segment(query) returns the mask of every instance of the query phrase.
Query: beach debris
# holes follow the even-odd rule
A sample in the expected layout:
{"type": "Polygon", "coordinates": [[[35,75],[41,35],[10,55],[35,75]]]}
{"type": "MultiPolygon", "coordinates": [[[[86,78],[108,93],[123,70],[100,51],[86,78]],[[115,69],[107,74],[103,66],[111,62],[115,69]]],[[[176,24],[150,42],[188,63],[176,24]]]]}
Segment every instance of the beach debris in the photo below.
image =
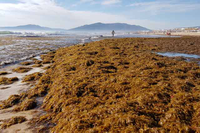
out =
{"type": "Polygon", "coordinates": [[[7,120],[5,120],[1,126],[1,129],[5,129],[13,125],[22,123],[28,120],[23,116],[15,116],[17,117],[13,117],[7,120]]]}
{"type": "Polygon", "coordinates": [[[34,60],[34,64],[39,64],[37,65],[42,64],[42,61],[38,60],[34,60]]]}
{"type": "Polygon", "coordinates": [[[11,107],[19,103],[21,98],[21,96],[19,95],[11,95],[8,99],[3,101],[3,104],[0,105],[0,108],[3,109],[11,107]]]}
{"type": "Polygon", "coordinates": [[[12,110],[17,111],[25,111],[33,109],[37,107],[37,103],[36,99],[27,99],[29,98],[25,99],[22,103],[20,103],[12,110]]]}
{"type": "Polygon", "coordinates": [[[36,64],[32,65],[32,67],[42,67],[44,65],[40,64],[36,64]]]}
{"type": "Polygon", "coordinates": [[[22,62],[19,64],[27,66],[32,64],[34,62],[22,62]]]}
{"type": "Polygon", "coordinates": [[[42,73],[38,72],[31,74],[24,77],[22,82],[30,82],[34,81],[39,80],[42,75],[42,73]]]}
{"type": "Polygon", "coordinates": [[[14,72],[20,73],[24,73],[28,72],[33,68],[29,67],[19,67],[12,70],[14,72]]]}
{"type": "Polygon", "coordinates": [[[4,90],[9,88],[11,87],[1,87],[0,90],[4,90]]]}
{"type": "Polygon", "coordinates": [[[49,52],[49,53],[42,55],[41,54],[42,63],[45,64],[53,63],[54,62],[53,59],[55,55],[55,52],[49,52]]]}
{"type": "Polygon", "coordinates": [[[11,84],[19,80],[17,77],[8,78],[6,77],[0,77],[0,85],[3,85],[1,84],[6,85],[11,84]]]}
{"type": "Polygon", "coordinates": [[[5,75],[9,74],[9,73],[5,71],[1,71],[0,73],[0,77],[1,75],[5,75]]]}

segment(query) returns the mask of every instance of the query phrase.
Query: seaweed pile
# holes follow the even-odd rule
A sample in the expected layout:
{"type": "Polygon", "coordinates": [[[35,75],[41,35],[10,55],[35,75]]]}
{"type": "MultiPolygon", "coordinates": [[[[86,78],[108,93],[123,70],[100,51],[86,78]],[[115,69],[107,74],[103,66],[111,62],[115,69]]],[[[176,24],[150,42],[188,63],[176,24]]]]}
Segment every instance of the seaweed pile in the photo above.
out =
{"type": "Polygon", "coordinates": [[[21,67],[16,68],[11,71],[19,73],[24,73],[28,72],[33,68],[27,67],[23,67],[19,66],[21,67]]]}
{"type": "Polygon", "coordinates": [[[11,84],[19,80],[17,77],[8,78],[4,77],[0,77],[0,85],[4,84],[2,85],[11,84]]]}
{"type": "MultiPolygon", "coordinates": [[[[44,62],[52,62],[51,67],[47,69],[46,73],[39,79],[38,84],[27,92],[4,101],[3,108],[19,104],[17,110],[25,110],[24,107],[29,102],[35,103],[32,108],[36,107],[35,98],[45,96],[42,107],[48,113],[33,120],[31,124],[43,124],[46,126],[44,130],[51,130],[51,132],[92,132],[90,133],[102,132],[191,132],[199,131],[200,123],[200,67],[195,62],[190,62],[180,61],[152,53],[152,51],[159,51],[163,50],[161,43],[163,39],[128,38],[130,39],[110,39],[87,44],[68,47],[57,50],[56,53],[50,53],[42,57],[44,62]]],[[[189,40],[188,38],[176,39],[176,43],[189,40]]]]}
{"type": "Polygon", "coordinates": [[[160,52],[172,52],[181,53],[192,54],[196,54],[196,55],[200,54],[200,50],[199,45],[200,45],[200,41],[199,37],[183,37],[179,38],[162,38],[158,39],[152,38],[140,40],[147,45],[153,45],[157,46],[158,45],[160,52]]]}
{"type": "Polygon", "coordinates": [[[10,119],[9,119],[2,124],[1,127],[3,129],[5,129],[11,126],[19,123],[24,123],[22,122],[26,121],[26,118],[22,116],[18,116],[20,117],[13,117],[10,119]]]}

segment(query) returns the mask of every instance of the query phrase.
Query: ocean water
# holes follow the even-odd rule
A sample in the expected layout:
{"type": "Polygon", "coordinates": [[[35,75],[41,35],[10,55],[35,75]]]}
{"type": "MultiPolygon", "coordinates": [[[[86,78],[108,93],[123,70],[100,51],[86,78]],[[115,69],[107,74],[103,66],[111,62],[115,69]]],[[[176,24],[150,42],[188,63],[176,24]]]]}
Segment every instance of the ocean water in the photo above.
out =
{"type": "Polygon", "coordinates": [[[26,37],[20,37],[22,38],[16,37],[15,37],[12,39],[5,39],[4,41],[4,36],[1,36],[0,38],[1,42],[0,49],[0,67],[4,66],[8,64],[14,63],[25,60],[53,50],[55,50],[62,47],[66,47],[80,43],[90,42],[87,40],[88,36],[81,36],[63,35],[61,36],[48,36],[42,37],[39,39],[35,37],[31,37],[31,39],[26,37]],[[8,45],[2,45],[2,42],[6,44],[8,45]]]}

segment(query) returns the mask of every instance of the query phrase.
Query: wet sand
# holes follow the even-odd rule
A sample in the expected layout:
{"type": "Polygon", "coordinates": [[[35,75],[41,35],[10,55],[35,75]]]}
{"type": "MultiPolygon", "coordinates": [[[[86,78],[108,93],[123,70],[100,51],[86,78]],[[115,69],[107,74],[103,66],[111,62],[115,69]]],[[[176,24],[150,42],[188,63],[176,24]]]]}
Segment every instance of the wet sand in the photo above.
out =
{"type": "Polygon", "coordinates": [[[12,83],[14,84],[6,85],[0,85],[0,97],[0,101],[5,100],[10,96],[16,94],[20,94],[18,93],[24,92],[31,88],[32,86],[31,84],[23,83],[22,84],[22,79],[27,75],[28,75],[32,74],[36,72],[41,72],[42,74],[45,70],[43,68],[49,65],[45,65],[45,66],[41,68],[37,68],[33,67],[33,69],[26,73],[20,73],[12,72],[12,69],[16,68],[20,66],[23,66],[21,65],[18,64],[4,68],[0,69],[0,71],[5,71],[9,73],[8,75],[2,76],[3,77],[11,78],[14,77],[18,77],[19,79],[19,81],[12,83]],[[1,89],[2,88],[8,88],[6,89],[1,89]]]}
{"type": "MultiPolygon", "coordinates": [[[[16,64],[13,65],[10,65],[6,67],[0,69],[0,71],[2,71],[9,72],[7,73],[9,74],[0,76],[1,77],[8,77],[6,78],[18,77],[19,79],[20,80],[13,83],[14,84],[4,85],[0,85],[0,102],[9,98],[9,96],[16,94],[20,94],[20,93],[28,91],[30,88],[34,87],[35,84],[31,83],[23,83],[22,81],[25,76],[32,74],[36,72],[44,73],[46,71],[43,69],[51,64],[44,64],[43,67],[32,67],[33,64],[25,66],[33,68],[28,72],[24,73],[20,73],[14,72],[11,70],[13,69],[24,65],[16,64]]],[[[15,106],[7,109],[0,110],[0,126],[3,122],[3,121],[11,118],[17,116],[23,116],[28,120],[24,122],[19,124],[13,125],[6,129],[0,129],[0,132],[3,133],[32,133],[34,132],[33,129],[30,129],[30,125],[27,123],[30,123],[30,120],[36,116],[42,113],[44,113],[44,111],[39,108],[43,102],[43,98],[41,97],[42,98],[37,98],[37,108],[29,111],[26,111],[14,112],[13,109],[15,106]]],[[[34,58],[40,60],[42,59],[38,56],[34,58]]],[[[31,60],[26,60],[29,61],[31,60]]]]}
{"type": "MultiPolygon", "coordinates": [[[[29,123],[32,118],[33,118],[42,112],[44,111],[40,109],[34,109],[29,111],[13,112],[12,109],[14,108],[10,108],[8,109],[0,110],[0,119],[1,121],[6,120],[12,118],[10,117],[22,116],[26,117],[27,121],[26,121],[22,123],[13,125],[6,129],[0,129],[0,132],[3,133],[34,133],[30,127],[29,123]]],[[[0,122],[1,125],[4,122],[0,122]]]]}

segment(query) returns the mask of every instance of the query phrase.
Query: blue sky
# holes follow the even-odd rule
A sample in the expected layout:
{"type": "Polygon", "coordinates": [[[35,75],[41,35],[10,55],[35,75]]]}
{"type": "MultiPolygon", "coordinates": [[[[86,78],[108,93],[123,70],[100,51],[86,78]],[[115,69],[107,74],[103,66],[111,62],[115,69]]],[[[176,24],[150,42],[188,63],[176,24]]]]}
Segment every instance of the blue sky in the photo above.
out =
{"type": "Polygon", "coordinates": [[[166,29],[180,27],[196,26],[200,26],[200,19],[199,15],[200,9],[200,0],[140,0],[0,0],[0,26],[12,26],[28,24],[37,24],[43,26],[53,27],[58,28],[65,28],[67,29],[86,24],[89,24],[97,22],[112,23],[118,22],[139,25],[152,29],[166,29]]]}

